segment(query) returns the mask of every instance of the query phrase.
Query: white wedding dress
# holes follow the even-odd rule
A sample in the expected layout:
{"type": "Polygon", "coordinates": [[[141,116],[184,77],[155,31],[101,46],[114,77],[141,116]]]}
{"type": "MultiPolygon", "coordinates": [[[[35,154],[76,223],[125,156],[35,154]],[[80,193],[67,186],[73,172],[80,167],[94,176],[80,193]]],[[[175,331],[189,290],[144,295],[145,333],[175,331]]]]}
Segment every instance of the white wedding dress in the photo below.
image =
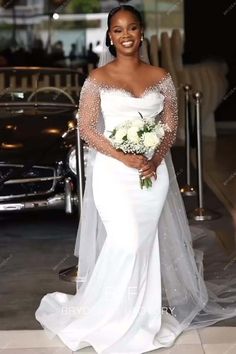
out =
{"type": "MultiPolygon", "coordinates": [[[[180,209],[179,223],[184,235],[175,236],[176,229],[172,219],[164,220],[167,208],[171,208],[170,195],[170,186],[173,181],[170,178],[165,157],[157,169],[157,178],[150,189],[140,189],[138,171],[109,156],[111,147],[104,139],[114,127],[127,120],[138,118],[140,113],[147,118],[160,119],[171,127],[171,132],[164,141],[159,152],[164,157],[173,143],[176,134],[177,122],[176,97],[171,77],[168,73],[163,79],[147,89],[140,97],[135,97],[127,90],[101,84],[90,78],[86,80],[82,90],[80,102],[80,131],[83,138],[98,151],[93,162],[91,181],[94,203],[106,235],[95,257],[94,265],[83,284],[78,287],[76,295],[72,295],[55,292],[44,296],[36,313],[36,318],[50,334],[56,334],[71,350],[75,351],[91,345],[98,354],[141,354],[158,348],[172,345],[177,337],[191,322],[206,304],[208,296],[201,274],[201,257],[194,256],[186,223],[182,217],[183,205],[179,204],[180,209]],[[98,132],[97,124],[102,115],[106,130],[98,132]],[[166,311],[166,305],[170,308],[172,315],[166,311]],[[160,227],[160,217],[164,226],[160,227]]],[[[88,209],[85,216],[89,223],[96,224],[94,214],[88,215],[88,209]]],[[[87,255],[92,251],[92,246],[86,250],[87,255]]]]}

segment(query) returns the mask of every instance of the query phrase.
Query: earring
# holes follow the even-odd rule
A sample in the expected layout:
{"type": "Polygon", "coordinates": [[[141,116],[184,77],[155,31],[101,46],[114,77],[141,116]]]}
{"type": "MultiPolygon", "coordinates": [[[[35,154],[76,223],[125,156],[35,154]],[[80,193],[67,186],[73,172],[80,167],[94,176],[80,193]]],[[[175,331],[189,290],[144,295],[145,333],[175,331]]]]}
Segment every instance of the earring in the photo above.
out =
{"type": "Polygon", "coordinates": [[[110,44],[113,45],[113,42],[111,38],[110,39],[110,44]]]}
{"type": "Polygon", "coordinates": [[[142,34],[141,38],[141,42],[143,42],[144,38],[142,34]]]}

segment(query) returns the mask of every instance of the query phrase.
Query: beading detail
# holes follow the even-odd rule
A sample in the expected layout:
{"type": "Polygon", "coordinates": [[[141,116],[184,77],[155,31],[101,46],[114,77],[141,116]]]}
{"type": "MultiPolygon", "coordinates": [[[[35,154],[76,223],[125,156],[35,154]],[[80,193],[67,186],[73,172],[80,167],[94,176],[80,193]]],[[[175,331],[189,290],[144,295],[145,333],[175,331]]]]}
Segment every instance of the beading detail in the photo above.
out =
{"type": "Polygon", "coordinates": [[[109,156],[115,157],[117,152],[108,139],[99,131],[98,126],[99,122],[102,118],[101,113],[101,107],[100,90],[118,90],[123,92],[130,96],[138,99],[143,97],[150,91],[158,90],[164,97],[164,106],[162,111],[160,114],[160,121],[168,126],[168,129],[162,142],[155,154],[158,154],[158,157],[164,158],[167,152],[174,142],[175,142],[178,122],[177,97],[175,88],[171,77],[169,73],[166,73],[158,82],[147,87],[139,97],[135,96],[128,90],[104,83],[99,83],[96,79],[89,77],[86,79],[81,90],[79,106],[79,129],[81,138],[91,147],[109,156]]]}
{"type": "Polygon", "coordinates": [[[116,153],[115,149],[107,138],[98,130],[99,121],[101,118],[100,94],[99,85],[95,82],[94,82],[89,76],[85,81],[81,90],[80,96],[79,107],[79,117],[78,124],[79,128],[80,136],[89,146],[97,150],[106,155],[112,156],[116,153]]]}
{"type": "Polygon", "coordinates": [[[178,123],[178,108],[176,90],[172,79],[170,74],[168,73],[164,80],[162,80],[158,86],[159,91],[164,97],[164,106],[162,111],[160,114],[160,122],[167,125],[169,129],[165,133],[164,139],[162,141],[155,154],[162,160],[165,156],[168,151],[174,143],[176,139],[178,123]]]}

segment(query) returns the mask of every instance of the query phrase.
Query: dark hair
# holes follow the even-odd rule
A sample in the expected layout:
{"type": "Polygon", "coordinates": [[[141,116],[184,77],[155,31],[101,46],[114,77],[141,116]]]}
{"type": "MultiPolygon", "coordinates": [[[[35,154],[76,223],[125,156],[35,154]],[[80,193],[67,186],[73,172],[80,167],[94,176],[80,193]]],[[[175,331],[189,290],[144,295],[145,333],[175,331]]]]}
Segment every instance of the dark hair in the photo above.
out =
{"type": "Polygon", "coordinates": [[[112,46],[111,43],[109,33],[110,28],[111,24],[112,18],[116,13],[122,10],[127,11],[128,11],[134,15],[138,20],[140,24],[141,27],[143,27],[143,20],[141,14],[137,9],[132,6],[128,5],[121,5],[119,6],[114,8],[109,12],[107,22],[107,26],[108,28],[106,34],[106,46],[108,47],[111,54],[116,57],[116,50],[113,44],[112,46]]]}

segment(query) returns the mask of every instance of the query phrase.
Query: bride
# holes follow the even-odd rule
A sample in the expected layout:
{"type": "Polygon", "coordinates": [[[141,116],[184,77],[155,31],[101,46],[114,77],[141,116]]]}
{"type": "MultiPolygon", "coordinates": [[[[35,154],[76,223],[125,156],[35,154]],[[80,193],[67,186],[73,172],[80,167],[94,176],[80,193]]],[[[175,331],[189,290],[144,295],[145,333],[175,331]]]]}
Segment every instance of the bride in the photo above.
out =
{"type": "MultiPolygon", "coordinates": [[[[214,294],[211,287],[207,288],[202,276],[202,252],[193,252],[192,239],[184,207],[178,188],[171,158],[170,149],[175,140],[177,127],[177,102],[175,89],[170,74],[160,67],[154,67],[142,61],[143,22],[140,13],[132,6],[124,5],[113,9],[108,15],[108,27],[106,40],[107,50],[104,65],[94,70],[86,80],[81,91],[79,111],[79,128],[81,136],[91,148],[83,207],[75,250],[75,254],[79,256],[79,285],[75,296],[56,292],[44,296],[36,313],[36,318],[49,334],[57,335],[71,350],[75,351],[88,346],[93,346],[97,353],[108,354],[137,354],[172,345],[180,333],[185,330],[209,325],[223,318],[235,316],[235,307],[226,307],[219,295],[214,294]],[[139,118],[139,112],[146,118],[153,118],[168,125],[169,130],[150,160],[141,155],[126,154],[114,148],[108,138],[111,131],[119,124],[129,119],[139,118]],[[140,189],[139,176],[152,179],[152,187],[148,189],[140,189]]],[[[232,297],[224,298],[224,302],[232,302],[232,297]]]]}

